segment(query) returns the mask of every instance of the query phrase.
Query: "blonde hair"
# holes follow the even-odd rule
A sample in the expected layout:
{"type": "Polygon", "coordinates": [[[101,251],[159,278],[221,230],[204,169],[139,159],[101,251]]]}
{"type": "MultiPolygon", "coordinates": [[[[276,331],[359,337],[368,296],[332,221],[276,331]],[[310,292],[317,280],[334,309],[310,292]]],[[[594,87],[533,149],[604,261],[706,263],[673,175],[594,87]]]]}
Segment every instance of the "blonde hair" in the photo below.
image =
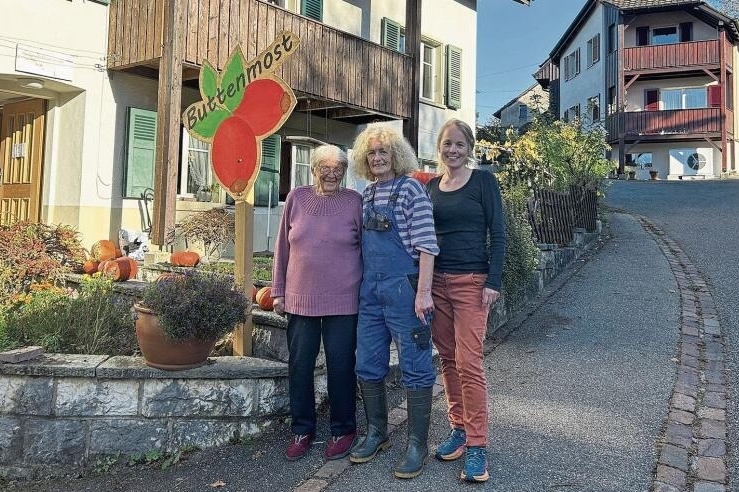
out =
{"type": "Polygon", "coordinates": [[[446,121],[442,126],[439,131],[437,139],[437,170],[439,174],[443,174],[446,170],[446,167],[443,162],[441,156],[441,144],[443,135],[446,130],[451,127],[454,127],[462,133],[469,147],[469,152],[467,157],[468,165],[474,163],[474,157],[475,139],[474,134],[470,126],[465,122],[457,118],[453,118],[446,121]]]}
{"type": "Polygon", "coordinates": [[[352,151],[353,168],[356,174],[367,180],[374,180],[375,178],[371,171],[368,161],[367,156],[371,142],[375,140],[389,146],[391,153],[391,164],[393,172],[398,176],[403,175],[418,169],[418,162],[415,152],[409,143],[397,129],[390,125],[382,123],[371,123],[355,139],[352,151]]]}

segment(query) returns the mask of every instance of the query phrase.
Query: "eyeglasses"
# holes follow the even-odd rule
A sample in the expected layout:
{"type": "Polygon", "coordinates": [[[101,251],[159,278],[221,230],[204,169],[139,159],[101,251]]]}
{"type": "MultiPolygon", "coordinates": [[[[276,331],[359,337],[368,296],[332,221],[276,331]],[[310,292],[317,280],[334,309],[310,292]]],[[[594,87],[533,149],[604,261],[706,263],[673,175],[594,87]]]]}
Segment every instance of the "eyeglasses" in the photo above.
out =
{"type": "Polygon", "coordinates": [[[318,171],[321,176],[327,176],[331,175],[335,177],[339,177],[343,175],[344,171],[343,167],[331,167],[319,166],[318,171]]]}

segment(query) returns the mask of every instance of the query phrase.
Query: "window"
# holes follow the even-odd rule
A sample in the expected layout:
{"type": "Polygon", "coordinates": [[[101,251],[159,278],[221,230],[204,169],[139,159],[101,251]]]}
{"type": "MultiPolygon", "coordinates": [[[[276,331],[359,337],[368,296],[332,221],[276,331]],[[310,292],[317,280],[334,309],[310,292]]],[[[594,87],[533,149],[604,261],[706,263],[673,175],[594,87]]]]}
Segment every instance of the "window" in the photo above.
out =
{"type": "MultiPolygon", "coordinates": [[[[461,105],[461,67],[462,49],[451,45],[446,45],[444,66],[445,74],[445,80],[442,88],[441,57],[441,43],[423,38],[421,48],[421,84],[421,98],[442,103],[442,94],[444,94],[443,103],[451,109],[459,109],[461,105]]],[[[404,28],[396,22],[388,18],[383,18],[381,29],[381,45],[405,53],[405,35],[404,28]]]]}
{"type": "Polygon", "coordinates": [[[617,94],[615,85],[608,88],[608,115],[616,113],[618,109],[617,104],[617,94]]]}
{"type": "Polygon", "coordinates": [[[264,207],[274,207],[278,205],[279,199],[279,184],[281,139],[279,135],[271,135],[261,141],[262,151],[262,155],[260,171],[254,185],[254,205],[264,207]]]}
{"type": "Polygon", "coordinates": [[[139,198],[146,189],[153,187],[157,124],[157,113],[153,111],[136,108],[128,108],[126,140],[127,144],[124,166],[123,198],[139,198]]]}
{"type": "Polygon", "coordinates": [[[596,122],[600,120],[600,95],[596,96],[588,98],[588,109],[590,117],[592,122],[596,122]]]}
{"type": "Polygon", "coordinates": [[[304,16],[315,20],[322,21],[323,0],[265,0],[269,3],[276,5],[292,12],[298,13],[304,16]]]}
{"type": "Polygon", "coordinates": [[[527,120],[528,118],[528,107],[524,104],[522,104],[518,106],[519,112],[519,120],[527,120]]]}
{"type": "Polygon", "coordinates": [[[438,61],[437,63],[438,51],[438,45],[434,45],[424,41],[421,46],[421,79],[420,96],[423,98],[436,101],[437,71],[438,61]]]}
{"type": "Polygon", "coordinates": [[[574,51],[565,57],[564,64],[565,80],[569,80],[573,78],[580,73],[580,50],[579,48],[574,51]]]}
{"type": "Polygon", "coordinates": [[[664,89],[659,91],[659,98],[661,109],[666,110],[701,108],[706,108],[708,105],[708,90],[704,87],[694,88],[664,89]]]}
{"type": "Polygon", "coordinates": [[[600,34],[597,34],[587,42],[587,57],[588,67],[592,66],[599,61],[600,57],[600,34]]]}
{"type": "Polygon", "coordinates": [[[617,39],[616,35],[617,33],[615,24],[610,24],[608,28],[608,41],[607,48],[609,53],[615,52],[617,49],[617,39]]]}
{"type": "Polygon", "coordinates": [[[313,177],[310,168],[310,158],[311,150],[310,146],[297,144],[293,146],[294,163],[293,167],[292,188],[300,186],[313,184],[313,177]]]}
{"type": "Polygon", "coordinates": [[[652,29],[652,34],[651,45],[661,45],[677,43],[679,39],[678,40],[678,36],[677,27],[673,26],[669,27],[656,28],[652,29]]]}
{"type": "Polygon", "coordinates": [[[578,104],[571,107],[565,111],[565,121],[568,122],[574,122],[576,118],[580,117],[580,105],[578,104]]]}
{"type": "Polygon", "coordinates": [[[179,195],[196,197],[198,191],[203,190],[209,190],[214,180],[212,174],[212,168],[210,164],[210,144],[193,138],[185,131],[183,131],[182,140],[182,152],[183,156],[178,191],[179,195]]]}

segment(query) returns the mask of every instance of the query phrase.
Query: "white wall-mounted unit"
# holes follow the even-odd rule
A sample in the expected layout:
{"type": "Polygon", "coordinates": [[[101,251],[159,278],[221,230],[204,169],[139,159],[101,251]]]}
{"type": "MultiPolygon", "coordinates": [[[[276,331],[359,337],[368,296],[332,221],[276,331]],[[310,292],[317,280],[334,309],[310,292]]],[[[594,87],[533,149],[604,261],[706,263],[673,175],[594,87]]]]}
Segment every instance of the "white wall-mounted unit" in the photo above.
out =
{"type": "Polygon", "coordinates": [[[668,178],[679,179],[697,177],[703,178],[708,177],[713,177],[714,173],[713,164],[713,149],[709,148],[687,148],[683,149],[671,149],[669,152],[669,174],[668,178]]]}

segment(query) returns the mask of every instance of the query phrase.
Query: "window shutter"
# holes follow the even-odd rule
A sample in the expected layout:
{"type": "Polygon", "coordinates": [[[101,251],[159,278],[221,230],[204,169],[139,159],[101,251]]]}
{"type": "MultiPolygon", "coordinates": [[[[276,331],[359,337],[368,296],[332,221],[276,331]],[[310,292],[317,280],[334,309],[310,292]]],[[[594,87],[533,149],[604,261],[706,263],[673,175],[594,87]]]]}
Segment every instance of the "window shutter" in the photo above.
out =
{"type": "Polygon", "coordinates": [[[154,182],[154,170],[157,124],[157,112],[135,108],[128,108],[127,143],[124,176],[124,187],[123,191],[124,197],[133,198],[139,198],[147,188],[153,188],[154,182]]]}
{"type": "Polygon", "coordinates": [[[400,41],[402,26],[388,18],[384,17],[381,24],[382,34],[381,44],[386,47],[397,51],[401,51],[400,41]]]}
{"type": "Polygon", "coordinates": [[[722,101],[721,94],[723,88],[719,85],[712,85],[707,87],[708,93],[708,101],[709,107],[721,107],[722,101]]]}
{"type": "Polygon", "coordinates": [[[301,5],[301,15],[311,18],[318,21],[322,21],[323,0],[302,0],[301,5]]]}
{"type": "Polygon", "coordinates": [[[644,93],[645,106],[645,110],[650,111],[654,111],[659,110],[659,89],[646,89],[644,93]]]}
{"type": "Polygon", "coordinates": [[[637,27],[636,32],[636,41],[637,46],[645,46],[649,45],[649,26],[644,26],[640,27],[637,27]]]}
{"type": "Polygon", "coordinates": [[[280,157],[281,139],[279,135],[271,135],[262,141],[262,160],[259,174],[255,183],[254,194],[254,205],[265,207],[269,206],[273,207],[277,206],[279,199],[279,185],[280,157]],[[270,195],[270,183],[271,185],[271,198],[270,195]]]}
{"type": "Polygon", "coordinates": [[[447,45],[446,50],[446,106],[452,109],[457,109],[461,108],[461,67],[462,49],[451,45],[447,45]]]}
{"type": "Polygon", "coordinates": [[[685,42],[692,41],[692,31],[693,23],[691,22],[679,23],[680,38],[680,42],[685,42]]]}

